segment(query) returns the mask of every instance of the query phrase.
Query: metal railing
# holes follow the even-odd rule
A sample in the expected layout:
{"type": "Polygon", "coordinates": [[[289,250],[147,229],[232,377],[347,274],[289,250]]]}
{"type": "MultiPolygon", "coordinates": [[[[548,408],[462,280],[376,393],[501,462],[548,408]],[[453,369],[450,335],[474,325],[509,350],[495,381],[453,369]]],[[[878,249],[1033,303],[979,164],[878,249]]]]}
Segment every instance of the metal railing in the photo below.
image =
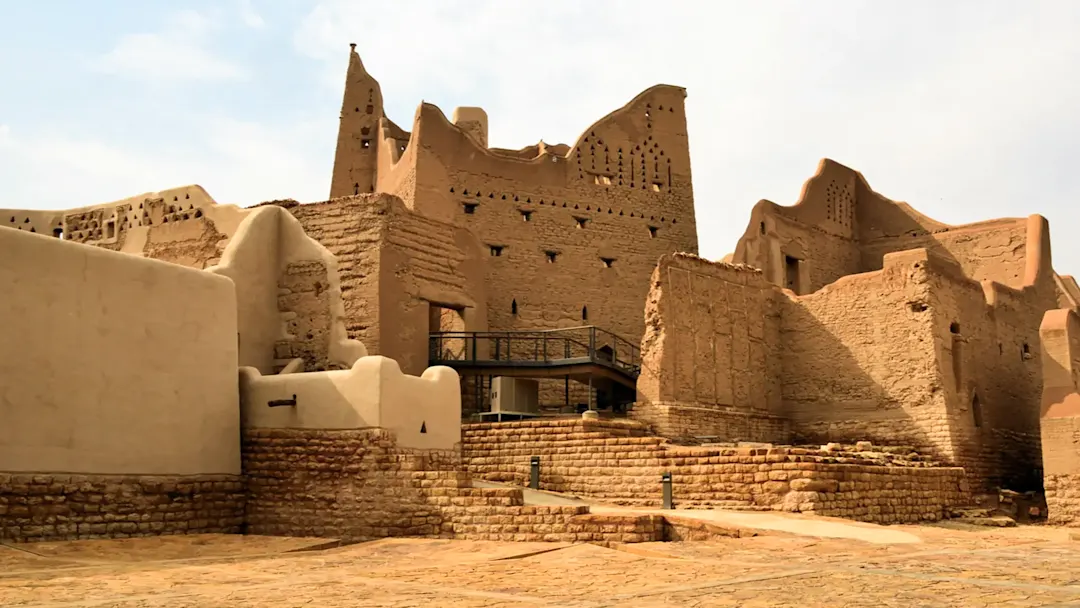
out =
{"type": "Polygon", "coordinates": [[[431,365],[482,364],[500,363],[508,365],[564,365],[572,363],[594,363],[614,368],[635,377],[639,374],[641,364],[639,347],[609,331],[592,326],[584,326],[563,329],[543,330],[465,332],[436,332],[429,335],[429,359],[431,365]]]}

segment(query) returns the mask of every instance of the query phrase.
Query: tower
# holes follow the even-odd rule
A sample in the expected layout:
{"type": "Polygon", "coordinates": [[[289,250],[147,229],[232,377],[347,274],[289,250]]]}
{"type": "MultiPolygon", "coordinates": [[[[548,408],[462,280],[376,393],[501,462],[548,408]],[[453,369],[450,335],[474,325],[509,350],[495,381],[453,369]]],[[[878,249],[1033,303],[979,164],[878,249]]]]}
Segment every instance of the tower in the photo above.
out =
{"type": "Polygon", "coordinates": [[[356,51],[356,44],[350,44],[350,57],[346,79],[330,193],[331,198],[374,192],[376,181],[379,120],[384,116],[383,103],[379,84],[365,69],[356,51]]]}

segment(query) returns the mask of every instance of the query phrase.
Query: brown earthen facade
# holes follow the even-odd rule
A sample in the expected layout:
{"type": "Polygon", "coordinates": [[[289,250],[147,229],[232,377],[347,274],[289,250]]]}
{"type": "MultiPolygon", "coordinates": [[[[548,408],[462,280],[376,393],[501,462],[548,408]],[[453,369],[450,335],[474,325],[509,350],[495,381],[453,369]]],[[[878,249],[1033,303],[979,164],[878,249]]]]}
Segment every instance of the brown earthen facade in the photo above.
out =
{"type": "MultiPolygon", "coordinates": [[[[481,108],[456,108],[450,117],[433,105],[421,103],[408,133],[385,116],[381,89],[352,49],[328,201],[306,204],[280,199],[247,210],[217,203],[196,185],[63,212],[4,210],[5,228],[62,238],[70,256],[91,248],[121,269],[136,258],[148,277],[192,269],[216,275],[223,305],[213,307],[219,351],[237,355],[217,370],[232,392],[231,370],[241,368],[241,396],[226,395],[244,415],[242,438],[233,427],[210,429],[243,463],[243,477],[197,475],[182,477],[34,474],[27,455],[15,475],[0,477],[0,529],[8,538],[39,539],[193,531],[236,531],[359,539],[406,535],[505,540],[638,541],[716,533],[652,517],[590,514],[585,506],[526,506],[520,489],[472,487],[471,477],[523,484],[531,455],[542,457],[542,488],[626,504],[657,506],[662,473],[672,474],[677,505],[792,511],[891,523],[938,519],[971,500],[972,491],[1038,490],[1044,477],[1052,519],[1067,524],[1080,516],[1074,399],[1080,376],[1074,325],[1080,287],[1052,269],[1048,223],[1037,215],[949,227],[873,191],[860,173],[825,159],[792,207],[759,201],[733,254],[722,264],[699,259],[683,88],[657,84],[585,129],[575,142],[510,150],[488,146],[488,117],[481,108]],[[565,332],[565,359],[603,367],[638,393],[625,421],[561,420],[458,426],[460,417],[487,411],[491,378],[430,366],[457,360],[549,362],[548,342],[510,337],[555,330],[565,332]],[[617,361],[616,336],[640,347],[640,360],[617,361]],[[443,337],[449,331],[506,335],[503,342],[443,337]],[[597,343],[594,326],[613,333],[597,343]]],[[[608,403],[616,390],[578,374],[537,373],[540,407],[550,413],[608,403]]],[[[209,324],[174,313],[177,330],[195,336],[209,324]]],[[[38,299],[85,311],[77,293],[44,296],[38,299]]],[[[151,334],[163,326],[146,313],[123,323],[151,334]]],[[[47,398],[17,397],[23,422],[47,398]]],[[[140,462],[113,445],[97,450],[132,467],[140,462]]],[[[203,306],[176,292],[168,303],[188,312],[203,306]]],[[[144,422],[167,397],[138,413],[144,422]]],[[[0,353],[17,360],[19,344],[0,353]]],[[[162,453],[180,453],[163,440],[162,453]]]]}

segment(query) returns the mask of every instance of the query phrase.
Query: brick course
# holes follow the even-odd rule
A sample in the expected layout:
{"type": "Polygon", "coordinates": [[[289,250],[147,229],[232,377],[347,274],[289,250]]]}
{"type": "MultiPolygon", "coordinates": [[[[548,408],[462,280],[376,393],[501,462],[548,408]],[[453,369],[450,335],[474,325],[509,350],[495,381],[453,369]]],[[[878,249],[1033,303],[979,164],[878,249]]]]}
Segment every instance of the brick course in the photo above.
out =
{"type": "Polygon", "coordinates": [[[457,453],[398,449],[391,433],[378,429],[326,431],[293,429],[248,429],[244,435],[244,466],[249,478],[248,533],[324,537],[355,540],[400,536],[410,536],[528,542],[642,542],[662,540],[667,532],[663,518],[654,515],[630,514],[591,514],[585,505],[526,505],[520,488],[472,488],[457,453]]]}
{"type": "Polygon", "coordinates": [[[475,424],[463,426],[463,454],[469,472],[480,479],[521,484],[528,483],[531,456],[541,456],[541,489],[569,493],[624,505],[656,507],[662,503],[661,475],[670,471],[676,508],[717,507],[801,512],[881,523],[903,523],[942,519],[950,508],[970,503],[970,495],[962,468],[944,467],[905,448],[882,448],[873,452],[860,452],[849,446],[833,452],[817,448],[782,447],[758,448],[674,446],[662,438],[650,435],[645,426],[631,421],[565,419],[559,420],[475,424]]]}
{"type": "Polygon", "coordinates": [[[24,542],[208,533],[237,533],[242,531],[245,496],[242,477],[229,475],[164,476],[128,476],[57,474],[0,474],[0,538],[24,542]]]}

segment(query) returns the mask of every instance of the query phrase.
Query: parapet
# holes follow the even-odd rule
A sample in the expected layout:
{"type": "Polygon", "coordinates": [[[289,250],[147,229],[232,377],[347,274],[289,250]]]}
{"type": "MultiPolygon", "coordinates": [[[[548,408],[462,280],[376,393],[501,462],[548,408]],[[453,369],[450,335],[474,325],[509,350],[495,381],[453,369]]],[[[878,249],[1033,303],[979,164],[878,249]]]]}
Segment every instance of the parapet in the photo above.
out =
{"type": "Polygon", "coordinates": [[[460,442],[461,392],[459,376],[452,368],[439,366],[427,368],[420,377],[404,375],[396,361],[382,356],[367,356],[357,360],[350,369],[318,372],[263,376],[255,368],[240,368],[240,388],[242,423],[245,428],[354,429],[378,427],[393,431],[400,447],[420,449],[452,449],[460,442]]]}

